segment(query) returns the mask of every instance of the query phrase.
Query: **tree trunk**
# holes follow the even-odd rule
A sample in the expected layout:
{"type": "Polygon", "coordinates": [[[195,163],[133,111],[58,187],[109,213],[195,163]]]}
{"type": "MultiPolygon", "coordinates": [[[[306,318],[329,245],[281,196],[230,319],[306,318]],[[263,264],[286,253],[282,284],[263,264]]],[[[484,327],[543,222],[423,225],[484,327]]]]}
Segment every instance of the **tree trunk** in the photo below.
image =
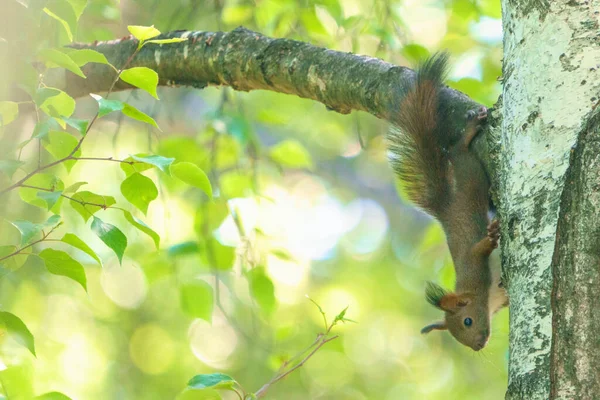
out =
{"type": "Polygon", "coordinates": [[[519,1],[503,0],[504,60],[503,118],[495,177],[502,228],[502,255],[505,278],[510,298],[510,357],[507,399],[590,399],[599,397],[600,340],[597,332],[600,327],[600,312],[596,301],[600,292],[600,233],[597,228],[600,214],[600,152],[598,122],[594,117],[600,91],[600,49],[597,44],[599,1],[519,1]]]}

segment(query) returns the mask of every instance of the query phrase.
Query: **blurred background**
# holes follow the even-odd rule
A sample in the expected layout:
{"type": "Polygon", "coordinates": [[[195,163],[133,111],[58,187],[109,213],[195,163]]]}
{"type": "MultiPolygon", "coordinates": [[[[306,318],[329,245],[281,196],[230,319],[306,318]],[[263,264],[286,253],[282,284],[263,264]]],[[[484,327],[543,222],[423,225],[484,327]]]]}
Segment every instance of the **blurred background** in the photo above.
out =
{"type": "MultiPolygon", "coordinates": [[[[507,376],[507,309],[495,316],[490,344],[478,354],[457,343],[447,332],[420,335],[419,329],[443,316],[424,300],[425,281],[432,280],[452,289],[455,276],[442,229],[436,222],[404,200],[387,162],[384,136],[389,126],[366,113],[339,115],[312,101],[268,92],[237,93],[228,88],[186,89],[158,88],[159,102],[141,90],[118,93],[111,97],[129,102],[156,119],[162,133],[115,113],[97,122],[84,143],[82,156],[124,158],[136,153],[152,153],[194,163],[206,172],[213,186],[214,200],[156,170],[144,171],[159,187],[159,196],[140,217],[162,237],[158,251],[149,237],[126,225],[121,213],[110,209],[98,212],[102,219],[120,227],[129,240],[122,265],[65,201],[60,208],[64,223],[55,234],[74,233],[100,255],[103,266],[81,252],[70,253],[86,267],[88,292],[71,280],[48,273],[39,258],[30,255],[19,269],[3,270],[0,280],[0,309],[19,315],[35,336],[37,358],[5,335],[0,337],[0,382],[8,399],[19,399],[55,390],[79,400],[114,399],[174,399],[193,375],[222,371],[236,379],[249,393],[257,390],[275,374],[282,362],[307,347],[324,328],[322,316],[306,295],[319,304],[330,320],[348,306],[346,316],[357,323],[338,324],[333,330],[341,337],[323,346],[308,363],[269,390],[269,399],[503,399],[507,376]],[[217,297],[210,317],[197,318],[187,302],[195,302],[192,281],[209,283],[217,297]],[[203,249],[211,245],[211,257],[203,249]]],[[[42,2],[57,9],[76,3],[83,6],[74,41],[109,40],[127,35],[127,25],[154,25],[163,32],[179,29],[212,31],[233,29],[240,25],[272,37],[290,38],[337,50],[372,56],[409,67],[437,49],[449,49],[452,67],[449,84],[489,107],[500,93],[502,31],[499,0],[216,0],[90,0],[42,2]]],[[[39,1],[2,0],[0,43],[18,43],[24,54],[49,43],[62,44],[57,20],[33,12],[39,1]]],[[[111,196],[133,212],[118,188],[125,175],[118,163],[79,161],[68,175],[64,168],[53,170],[67,186],[83,180],[85,190],[111,196]]],[[[43,221],[50,215],[45,206],[34,205],[16,191],[0,197],[0,246],[19,243],[19,233],[8,221],[26,217],[43,221]]],[[[0,159],[13,158],[16,151],[25,160],[36,160],[37,145],[18,146],[31,136],[36,124],[36,115],[25,115],[0,130],[0,159]]],[[[98,107],[93,99],[78,99],[75,117],[90,120],[98,107]]],[[[2,53],[5,84],[11,82],[9,53],[2,53]]],[[[41,243],[34,252],[47,247],[66,249],[59,244],[41,243]]],[[[2,174],[0,188],[12,181],[2,174]]]]}

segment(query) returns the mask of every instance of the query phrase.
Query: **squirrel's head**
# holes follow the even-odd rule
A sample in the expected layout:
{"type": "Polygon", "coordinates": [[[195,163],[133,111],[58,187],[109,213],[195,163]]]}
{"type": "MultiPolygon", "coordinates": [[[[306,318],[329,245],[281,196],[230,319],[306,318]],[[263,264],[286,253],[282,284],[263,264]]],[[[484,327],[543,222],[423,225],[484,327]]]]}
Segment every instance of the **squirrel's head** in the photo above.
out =
{"type": "Polygon", "coordinates": [[[460,293],[449,292],[437,285],[429,282],[426,291],[426,295],[428,302],[445,312],[445,320],[433,323],[423,328],[420,333],[427,333],[433,330],[449,330],[452,335],[461,343],[476,351],[478,351],[485,347],[490,335],[490,317],[488,307],[488,299],[485,297],[479,297],[472,293],[460,293]]]}

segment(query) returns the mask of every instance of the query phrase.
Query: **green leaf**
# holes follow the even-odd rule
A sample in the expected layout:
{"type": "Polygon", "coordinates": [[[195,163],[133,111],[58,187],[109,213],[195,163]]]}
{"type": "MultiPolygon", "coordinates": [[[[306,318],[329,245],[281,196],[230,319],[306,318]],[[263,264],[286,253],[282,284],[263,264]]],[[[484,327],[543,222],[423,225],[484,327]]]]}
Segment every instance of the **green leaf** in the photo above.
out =
{"type": "Polygon", "coordinates": [[[0,171],[2,171],[7,177],[11,178],[19,167],[25,164],[25,162],[17,160],[0,160],[0,171]]]}
{"type": "Polygon", "coordinates": [[[207,240],[205,244],[207,247],[204,253],[205,257],[208,253],[212,253],[212,257],[206,259],[207,263],[215,262],[213,263],[215,264],[210,266],[219,270],[232,270],[235,257],[235,248],[223,245],[217,240],[213,236],[207,240]]]}
{"type": "Polygon", "coordinates": [[[157,155],[133,155],[130,157],[134,160],[153,165],[168,175],[170,175],[170,168],[169,168],[175,159],[173,158],[169,158],[157,155]]]}
{"type": "Polygon", "coordinates": [[[116,100],[107,100],[100,96],[96,94],[90,93],[90,96],[94,98],[98,103],[99,107],[98,114],[98,119],[112,112],[116,111],[120,111],[124,108],[124,103],[120,101],[116,100]]]}
{"type": "Polygon", "coordinates": [[[10,336],[20,344],[28,349],[34,356],[36,355],[35,350],[34,338],[30,331],[20,318],[11,313],[7,312],[0,312],[0,321],[10,336]]]}
{"type": "Polygon", "coordinates": [[[38,59],[39,59],[45,62],[47,67],[51,68],[60,67],[64,68],[81,77],[86,78],[85,76],[77,64],[66,54],[62,52],[55,49],[48,48],[41,50],[38,54],[38,59]]]}
{"type": "Polygon", "coordinates": [[[48,211],[50,211],[60,199],[63,192],[59,190],[54,190],[56,191],[38,191],[37,193],[37,197],[38,197],[46,202],[48,211]]]}
{"type": "Polygon", "coordinates": [[[161,32],[153,26],[146,26],[128,25],[128,29],[131,34],[141,42],[145,41],[154,37],[158,36],[161,32]]]}
{"type": "Polygon", "coordinates": [[[158,197],[158,190],[152,179],[149,178],[139,173],[134,173],[123,181],[120,187],[121,192],[126,199],[146,215],[149,203],[158,197]]]}
{"type": "Polygon", "coordinates": [[[11,122],[17,118],[19,112],[18,103],[10,101],[0,101],[0,127],[7,125],[11,122]]]}
{"type": "Polygon", "coordinates": [[[159,44],[166,44],[184,42],[189,40],[186,38],[170,38],[168,39],[158,39],[148,40],[144,43],[148,44],[150,43],[159,44]]]}
{"type": "Polygon", "coordinates": [[[194,225],[195,232],[201,237],[206,236],[206,232],[211,232],[219,227],[230,213],[227,202],[220,198],[213,202],[209,202],[202,207],[198,208],[195,218],[194,225]]]}
{"type": "Polygon", "coordinates": [[[321,21],[318,17],[313,6],[302,9],[299,15],[303,25],[306,30],[310,35],[314,37],[323,36],[327,36],[328,34],[327,30],[323,25],[321,21]]]}
{"type": "Polygon", "coordinates": [[[173,245],[168,248],[167,252],[169,256],[174,257],[183,255],[199,253],[200,248],[197,242],[193,241],[189,241],[180,243],[173,245]]]}
{"type": "Polygon", "coordinates": [[[213,289],[209,284],[202,280],[196,280],[183,284],[180,288],[180,302],[183,312],[188,316],[192,318],[200,318],[209,322],[211,322],[213,309],[213,289]]]}
{"type": "Polygon", "coordinates": [[[126,103],[123,103],[122,113],[132,118],[145,123],[152,125],[159,130],[161,130],[157,124],[154,119],[149,116],[136,108],[126,103]]]}
{"type": "Polygon", "coordinates": [[[53,274],[67,277],[77,282],[87,291],[87,287],[86,285],[87,281],[85,271],[82,265],[68,254],[63,251],[47,248],[38,254],[44,261],[49,272],[53,274]]]}
{"type": "Polygon", "coordinates": [[[129,176],[139,172],[143,172],[152,168],[154,166],[143,162],[134,160],[133,157],[130,156],[123,160],[128,162],[121,162],[121,169],[125,172],[125,176],[129,176]]]}
{"type": "Polygon", "coordinates": [[[35,397],[34,400],[72,400],[71,398],[59,392],[49,392],[42,395],[35,397]]]}
{"type": "Polygon", "coordinates": [[[107,100],[98,95],[94,94],[89,94],[98,102],[99,106],[98,117],[101,117],[105,115],[114,111],[122,111],[123,114],[142,122],[147,123],[154,126],[158,129],[161,130],[156,123],[151,117],[132,106],[126,103],[116,100],[107,100]]]}
{"type": "Polygon", "coordinates": [[[156,91],[159,80],[158,74],[152,69],[145,67],[134,67],[122,71],[120,75],[120,79],[140,89],[144,90],[157,99],[159,99],[156,91]]]}
{"type": "Polygon", "coordinates": [[[295,168],[306,168],[311,169],[313,166],[312,158],[302,144],[295,140],[286,140],[274,146],[270,150],[270,156],[275,162],[284,167],[295,168]]]}
{"type": "Polygon", "coordinates": [[[160,236],[153,230],[149,227],[141,220],[134,216],[130,212],[123,210],[124,215],[127,221],[133,225],[136,228],[149,236],[153,239],[156,248],[158,249],[160,244],[160,236]]]}
{"type": "Polygon", "coordinates": [[[9,367],[0,371],[0,380],[2,383],[2,392],[11,394],[12,395],[5,400],[15,400],[29,399],[33,398],[33,369],[30,362],[22,362],[27,360],[23,360],[18,363],[16,363],[9,367]],[[12,394],[18,394],[15,396],[12,394]]]}
{"type": "Polygon", "coordinates": [[[46,223],[42,224],[33,223],[33,222],[25,220],[17,220],[10,223],[21,233],[21,238],[20,245],[23,246],[27,244],[46,227],[55,225],[60,221],[60,216],[56,215],[50,217],[46,223]]]}
{"type": "MultiPolygon", "coordinates": [[[[48,142],[44,142],[44,148],[57,160],[65,158],[69,156],[78,144],[79,142],[74,136],[68,133],[60,131],[52,131],[48,133],[48,142]]],[[[77,160],[67,160],[62,163],[68,171],[69,173],[77,160]]],[[[80,148],[73,154],[74,157],[78,157],[82,154],[80,148]]]]}
{"type": "Polygon", "coordinates": [[[212,187],[206,174],[199,167],[192,163],[188,162],[181,162],[171,166],[170,169],[172,175],[177,178],[190,185],[200,188],[212,199],[212,187]]]}
{"type": "Polygon", "coordinates": [[[42,88],[37,91],[35,98],[35,102],[41,110],[51,117],[70,117],[74,112],[76,103],[74,99],[63,91],[53,88],[42,88]]]}
{"type": "Polygon", "coordinates": [[[175,136],[170,134],[170,135],[161,138],[156,152],[166,157],[171,157],[181,161],[196,162],[200,167],[200,162],[210,160],[209,146],[205,147],[199,144],[194,138],[186,136],[175,136]]]}
{"type": "Polygon", "coordinates": [[[84,120],[71,118],[62,118],[63,121],[70,126],[77,130],[80,134],[85,135],[89,125],[89,121],[88,120],[84,120]]]}
{"type": "Polygon", "coordinates": [[[118,258],[120,263],[122,264],[122,260],[127,244],[127,238],[116,226],[106,223],[94,216],[91,227],[92,231],[110,248],[114,251],[118,258]]]}
{"type": "Polygon", "coordinates": [[[139,173],[152,168],[154,166],[147,163],[134,160],[132,156],[130,156],[123,160],[128,162],[119,163],[121,168],[125,173],[126,177],[136,173],[139,173]]]}
{"type": "Polygon", "coordinates": [[[430,56],[430,52],[424,47],[420,45],[416,44],[407,44],[402,47],[401,52],[402,55],[413,63],[416,64],[430,56]]]}
{"type": "Polygon", "coordinates": [[[33,369],[30,362],[22,362],[27,360],[21,360],[18,364],[16,363],[9,367],[0,371],[0,380],[2,383],[2,392],[11,394],[8,400],[21,400],[33,398],[33,369]],[[16,397],[12,395],[16,393],[16,397]]]}
{"type": "Polygon", "coordinates": [[[78,20],[83,12],[87,5],[87,0],[67,0],[68,2],[71,6],[76,16],[77,20],[78,20]]]}
{"type": "Polygon", "coordinates": [[[63,193],[65,194],[77,192],[78,189],[82,186],[88,183],[86,182],[77,182],[73,184],[64,189],[63,193]]]}
{"type": "Polygon", "coordinates": [[[94,50],[90,49],[66,49],[68,55],[73,61],[77,66],[82,66],[88,63],[96,63],[110,65],[104,54],[94,50]]]}
{"type": "Polygon", "coordinates": [[[204,389],[208,388],[217,389],[231,389],[237,383],[234,379],[229,376],[225,374],[219,373],[214,373],[212,374],[203,374],[194,376],[188,383],[188,388],[197,389],[204,389]]]}
{"type": "Polygon", "coordinates": [[[273,282],[271,280],[265,273],[264,268],[257,267],[249,271],[248,275],[248,279],[250,291],[251,294],[261,309],[268,315],[272,315],[276,306],[276,301],[273,282]]]}
{"type": "Polygon", "coordinates": [[[55,14],[47,8],[43,8],[43,11],[48,15],[58,21],[63,27],[71,43],[73,40],[73,34],[69,25],[68,22],[63,19],[57,15],[55,14]]]}
{"type": "Polygon", "coordinates": [[[74,247],[82,251],[87,254],[95,260],[102,266],[102,261],[94,251],[82,240],[74,234],[70,233],[66,233],[62,238],[61,241],[74,247]]]}
{"type": "Polygon", "coordinates": [[[241,171],[233,171],[225,173],[219,176],[219,186],[222,196],[227,198],[244,197],[252,190],[252,179],[251,174],[247,171],[239,170],[241,171]]]}
{"type": "Polygon", "coordinates": [[[20,245],[22,246],[30,242],[35,236],[41,232],[44,227],[43,225],[24,220],[18,220],[10,223],[17,228],[21,234],[21,238],[20,245]]]}
{"type": "MultiPolygon", "coordinates": [[[[30,254],[17,254],[5,259],[0,262],[0,266],[9,271],[15,271],[21,267],[27,260],[30,254]]],[[[0,258],[8,256],[13,253],[17,250],[16,246],[9,245],[11,246],[0,246],[0,258]]],[[[0,276],[4,276],[4,271],[0,271],[0,276]]]]}
{"type": "Polygon", "coordinates": [[[43,223],[44,227],[51,227],[56,225],[60,222],[61,216],[57,214],[56,214],[49,217],[46,222],[43,223]]]}
{"type": "Polygon", "coordinates": [[[81,191],[74,194],[71,198],[70,203],[73,208],[81,215],[85,223],[94,214],[101,209],[105,209],[117,203],[112,196],[106,196],[100,195],[87,191],[81,191]]]}
{"type": "Polygon", "coordinates": [[[350,306],[346,306],[334,319],[332,323],[332,325],[336,325],[340,321],[345,323],[346,322],[351,322],[356,323],[356,321],[346,318],[345,317],[347,311],[349,307],[350,306]]]}
{"type": "MultiPolygon", "coordinates": [[[[25,187],[19,188],[19,195],[23,201],[30,204],[43,209],[47,209],[48,203],[43,199],[38,196],[39,191],[37,188],[41,188],[50,191],[59,191],[64,189],[64,183],[59,178],[54,175],[41,173],[33,176],[23,183],[36,188],[28,188],[25,187]]],[[[52,207],[51,211],[58,213],[63,200],[59,198],[56,204],[52,207]]]]}
{"type": "MultiPolygon", "coordinates": [[[[51,117],[41,121],[37,123],[32,134],[32,138],[42,138],[46,137],[51,130],[60,130],[61,126],[56,119],[51,117]]],[[[64,123],[65,118],[61,118],[62,122],[64,123]]]]}

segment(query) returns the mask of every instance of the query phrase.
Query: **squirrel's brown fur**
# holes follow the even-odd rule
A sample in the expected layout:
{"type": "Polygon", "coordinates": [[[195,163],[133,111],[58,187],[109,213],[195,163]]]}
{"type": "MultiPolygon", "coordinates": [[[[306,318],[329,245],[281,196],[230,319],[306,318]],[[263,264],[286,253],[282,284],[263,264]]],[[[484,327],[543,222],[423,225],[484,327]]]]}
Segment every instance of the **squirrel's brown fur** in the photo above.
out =
{"type": "Polygon", "coordinates": [[[484,108],[467,116],[464,133],[458,142],[451,143],[449,134],[445,130],[449,116],[447,105],[441,103],[439,94],[446,73],[448,57],[446,53],[439,53],[425,61],[418,70],[414,85],[409,89],[392,121],[396,128],[389,135],[390,160],[393,168],[403,182],[410,199],[438,220],[443,226],[456,271],[456,292],[448,292],[436,285],[430,284],[427,289],[427,300],[445,312],[445,321],[435,323],[424,328],[423,333],[436,329],[448,329],[457,340],[475,350],[483,348],[490,337],[490,316],[507,303],[506,295],[497,278],[493,280],[488,258],[498,242],[498,221],[490,222],[488,215],[490,210],[489,191],[490,183],[482,164],[468,146],[479,131],[479,121],[485,119],[488,111],[484,108]]]}

